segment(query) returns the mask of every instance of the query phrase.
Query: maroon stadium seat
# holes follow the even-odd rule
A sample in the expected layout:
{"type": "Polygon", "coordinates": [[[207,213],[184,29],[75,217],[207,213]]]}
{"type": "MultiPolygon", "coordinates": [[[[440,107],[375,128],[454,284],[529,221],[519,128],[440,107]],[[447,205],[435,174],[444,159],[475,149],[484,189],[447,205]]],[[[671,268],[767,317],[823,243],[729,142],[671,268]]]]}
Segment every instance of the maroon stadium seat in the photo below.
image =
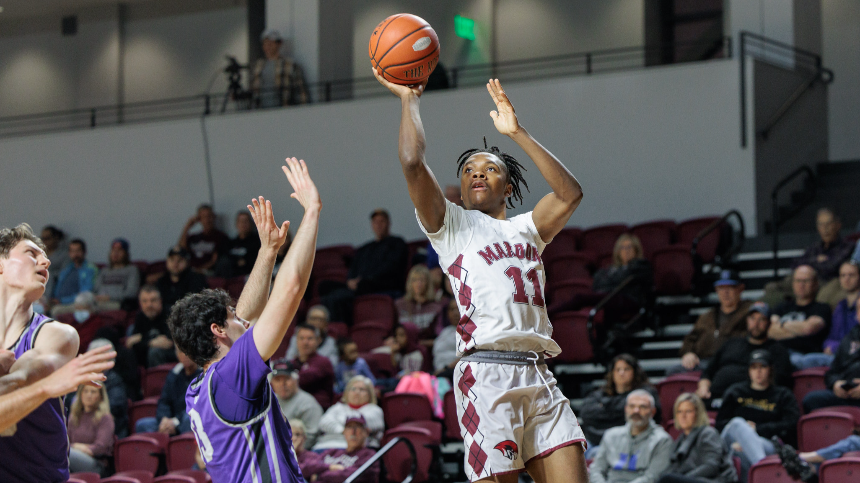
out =
{"type": "Polygon", "coordinates": [[[552,262],[558,258],[572,254],[577,253],[578,242],[581,234],[581,230],[574,228],[566,228],[556,235],[552,242],[546,246],[541,256],[545,264],[552,262]]]}
{"type": "MultiPolygon", "coordinates": [[[[397,436],[408,439],[413,445],[416,453],[417,465],[414,482],[420,482],[427,481],[429,477],[429,470],[432,463],[433,454],[430,448],[433,438],[431,432],[425,428],[403,426],[386,430],[382,443],[384,445],[397,436]]],[[[402,444],[398,444],[383,456],[383,463],[387,471],[387,476],[390,481],[403,481],[411,471],[412,460],[406,447],[402,444]]]]}
{"type": "Polygon", "coordinates": [[[778,457],[771,455],[757,463],[750,468],[748,483],[798,483],[787,472],[782,465],[778,457]]]}
{"type": "Polygon", "coordinates": [[[227,279],[223,277],[217,277],[213,276],[211,277],[207,277],[206,281],[209,288],[214,289],[219,289],[226,290],[227,284],[227,279]]]}
{"type": "Polygon", "coordinates": [[[154,483],[197,483],[193,477],[189,476],[180,475],[172,474],[168,474],[154,479],[154,483]]]}
{"type": "Polygon", "coordinates": [[[398,319],[397,310],[391,297],[386,295],[378,294],[373,294],[355,297],[353,305],[353,324],[357,325],[365,321],[371,321],[388,323],[388,329],[391,330],[398,319]]]}
{"type": "Polygon", "coordinates": [[[146,417],[155,417],[157,409],[158,397],[148,397],[150,398],[145,398],[139,401],[133,402],[129,405],[129,421],[132,431],[134,426],[139,419],[146,417]]]}
{"type": "Polygon", "coordinates": [[[99,483],[101,478],[98,473],[90,472],[80,472],[76,473],[73,473],[70,475],[71,477],[82,481],[86,483],[99,483]]]}
{"type": "Polygon", "coordinates": [[[572,253],[554,259],[550,261],[544,260],[545,266],[547,283],[552,284],[559,283],[570,279],[591,280],[591,274],[590,268],[592,261],[584,253],[572,253]]]}
{"type": "Polygon", "coordinates": [[[444,421],[445,425],[445,436],[450,439],[462,441],[463,438],[460,432],[459,421],[457,414],[456,396],[454,392],[454,388],[445,394],[443,398],[444,421]]]}
{"type": "Polygon", "coordinates": [[[390,428],[394,428],[403,423],[411,421],[433,421],[433,410],[429,400],[424,394],[418,393],[389,393],[382,397],[380,405],[383,411],[386,427],[390,428]]]}
{"type": "Polygon", "coordinates": [[[187,433],[171,437],[167,446],[167,470],[170,471],[185,469],[191,469],[195,463],[195,457],[198,451],[197,441],[192,433],[187,433]]]}
{"type": "MultiPolygon", "coordinates": [[[[692,242],[701,231],[715,221],[720,217],[703,217],[686,220],[677,224],[677,235],[678,243],[686,247],[691,247],[692,242]]],[[[697,251],[704,263],[711,263],[715,258],[720,241],[721,231],[719,228],[714,230],[698,242],[697,251]]]]}
{"type": "Polygon", "coordinates": [[[792,374],[794,381],[794,394],[799,406],[802,408],[802,402],[804,397],[809,393],[814,391],[827,389],[824,376],[827,368],[811,368],[797,371],[792,374]]]}
{"type": "Polygon", "coordinates": [[[118,472],[137,470],[149,471],[154,474],[158,470],[159,464],[159,455],[164,454],[164,448],[160,442],[154,437],[149,434],[136,434],[117,441],[114,448],[114,454],[115,466],[118,472]]]}
{"type": "MultiPolygon", "coordinates": [[[[85,480],[83,480],[76,478],[72,476],[67,481],[67,483],[92,483],[85,480]]],[[[100,479],[96,479],[98,480],[95,480],[95,483],[100,483],[100,479]]]]}
{"type": "Polygon", "coordinates": [[[547,283],[545,290],[545,302],[551,305],[557,305],[571,300],[575,295],[582,294],[588,294],[592,293],[592,284],[590,279],[582,278],[569,279],[562,282],[554,283],[547,283]]]}
{"type": "Polygon", "coordinates": [[[212,482],[211,478],[207,472],[202,470],[178,470],[172,471],[168,474],[175,475],[188,476],[192,478],[197,483],[210,483],[212,482]]]}
{"type": "Polygon", "coordinates": [[[176,363],[168,363],[148,368],[146,371],[145,376],[142,382],[143,396],[144,398],[151,397],[158,397],[161,395],[163,386],[167,377],[168,373],[176,367],[176,363]]]}
{"type": "Polygon", "coordinates": [[[382,346],[384,341],[391,333],[391,328],[388,322],[365,321],[352,327],[350,331],[350,336],[357,345],[360,352],[369,352],[373,349],[382,346]]]}
{"type": "Polygon", "coordinates": [[[227,283],[226,290],[230,296],[234,301],[238,300],[244,288],[246,281],[245,276],[235,277],[228,279],[227,283]]]}
{"type": "Polygon", "coordinates": [[[811,411],[813,413],[820,411],[841,412],[850,415],[853,419],[855,428],[860,428],[860,407],[852,406],[833,406],[829,407],[821,408],[811,411]]]}
{"type": "Polygon", "coordinates": [[[153,483],[154,479],[154,476],[152,472],[141,470],[130,470],[128,471],[117,472],[113,477],[123,477],[132,478],[142,483],[153,483]]]}
{"type": "Polygon", "coordinates": [[[660,295],[679,295],[689,293],[692,288],[692,282],[695,271],[692,258],[688,248],[674,246],[657,250],[652,257],[652,263],[654,270],[655,294],[660,295]]]}
{"type": "Polygon", "coordinates": [[[642,245],[645,258],[650,260],[652,255],[656,250],[670,246],[673,243],[676,229],[676,223],[671,220],[660,220],[640,224],[633,226],[629,231],[639,239],[642,245]]]}
{"type": "Polygon", "coordinates": [[[854,426],[854,420],[852,416],[846,413],[822,410],[802,416],[798,423],[798,450],[804,452],[814,451],[833,444],[853,434],[854,426]]]}
{"type": "Polygon", "coordinates": [[[100,480],[101,483],[143,483],[139,479],[127,476],[121,476],[115,475],[111,477],[105,478],[100,480]]]}
{"type": "Polygon", "coordinates": [[[587,329],[587,310],[572,312],[561,312],[552,317],[553,331],[553,338],[559,345],[562,350],[561,354],[551,359],[555,363],[579,363],[591,361],[595,357],[587,329]]]}
{"type": "Polygon", "coordinates": [[[376,353],[368,352],[360,355],[367,363],[375,378],[379,379],[393,377],[398,371],[393,365],[391,359],[391,355],[387,353],[376,353]]]}
{"type": "Polygon", "coordinates": [[[314,269],[325,267],[348,267],[351,260],[354,254],[354,248],[349,245],[335,245],[317,249],[314,261],[314,269]]]}
{"type": "Polygon", "coordinates": [[[856,483],[860,477],[860,457],[847,457],[844,455],[840,458],[826,461],[822,463],[819,469],[819,480],[823,483],[856,483]]]}
{"type": "Polygon", "coordinates": [[[609,224],[590,228],[583,231],[581,237],[581,250],[590,251],[595,253],[599,256],[612,253],[617,239],[620,235],[628,231],[628,226],[624,224],[609,224]]]}
{"type": "Polygon", "coordinates": [[[656,384],[660,403],[663,414],[671,414],[671,410],[674,406],[675,401],[680,394],[685,393],[695,393],[698,387],[699,376],[687,374],[676,374],[668,377],[662,381],[656,384]]]}
{"type": "Polygon", "coordinates": [[[330,322],[327,331],[329,336],[337,340],[347,337],[349,333],[349,329],[348,325],[342,322],[330,322]]]}
{"type": "Polygon", "coordinates": [[[442,423],[431,420],[422,420],[418,421],[409,421],[401,423],[396,427],[420,427],[429,430],[434,445],[438,445],[442,443],[443,429],[442,423]]]}

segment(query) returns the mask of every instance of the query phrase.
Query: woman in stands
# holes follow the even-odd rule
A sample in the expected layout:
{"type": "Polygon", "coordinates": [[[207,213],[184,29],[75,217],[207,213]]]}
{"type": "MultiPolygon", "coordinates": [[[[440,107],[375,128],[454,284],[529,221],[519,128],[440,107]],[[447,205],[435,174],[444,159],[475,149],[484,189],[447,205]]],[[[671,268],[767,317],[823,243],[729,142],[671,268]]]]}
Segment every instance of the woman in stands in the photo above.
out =
{"type": "Polygon", "coordinates": [[[69,455],[70,472],[92,472],[101,474],[107,466],[107,461],[112,454],[114,439],[114,420],[111,414],[106,390],[104,385],[98,388],[88,385],[80,385],[70,411],[68,422],[68,434],[71,447],[69,455]]]}
{"type": "Polygon", "coordinates": [[[399,371],[391,378],[378,379],[377,383],[383,394],[394,390],[402,376],[413,372],[422,370],[424,363],[424,356],[426,349],[422,348],[419,342],[419,330],[413,323],[397,323],[393,331],[393,335],[385,340],[384,345],[371,351],[375,353],[391,354],[391,365],[399,371]]]}
{"type": "Polygon", "coordinates": [[[346,389],[341,400],[330,407],[324,414],[319,423],[320,434],[313,449],[315,451],[336,448],[345,449],[347,444],[343,434],[346,420],[357,415],[363,416],[367,424],[369,435],[366,446],[373,448],[379,448],[385,427],[382,409],[378,405],[374,386],[367,377],[356,375],[347,384],[346,389]]]}
{"type": "Polygon", "coordinates": [[[136,306],[138,291],[140,284],[140,273],[138,267],[130,263],[129,242],[121,237],[112,241],[109,256],[109,266],[99,271],[94,281],[95,298],[99,310],[114,310],[122,308],[128,309],[136,306]]]}
{"type": "Polygon", "coordinates": [[[674,443],[669,467],[658,483],[732,483],[737,481],[737,474],[728,451],[725,451],[719,434],[714,428],[709,426],[708,416],[703,402],[696,394],[684,393],[679,396],[675,402],[673,411],[675,428],[681,433],[674,443]]]}
{"type": "Polygon", "coordinates": [[[434,288],[431,281],[431,275],[429,269],[423,265],[415,265],[409,272],[406,283],[404,296],[395,302],[398,313],[400,323],[410,323],[420,329],[419,338],[421,344],[427,347],[431,347],[440,330],[438,319],[446,304],[447,300],[436,301],[434,288]]]}
{"type": "Polygon", "coordinates": [[[658,394],[655,388],[649,383],[647,375],[638,362],[636,358],[628,354],[619,354],[609,364],[610,370],[606,373],[604,386],[593,391],[586,396],[578,413],[582,419],[581,427],[587,439],[589,448],[586,454],[586,458],[592,456],[598,448],[604,433],[607,429],[625,424],[625,411],[626,399],[630,392],[637,389],[645,389],[653,395],[657,406],[655,421],[659,422],[661,411],[658,394]]]}

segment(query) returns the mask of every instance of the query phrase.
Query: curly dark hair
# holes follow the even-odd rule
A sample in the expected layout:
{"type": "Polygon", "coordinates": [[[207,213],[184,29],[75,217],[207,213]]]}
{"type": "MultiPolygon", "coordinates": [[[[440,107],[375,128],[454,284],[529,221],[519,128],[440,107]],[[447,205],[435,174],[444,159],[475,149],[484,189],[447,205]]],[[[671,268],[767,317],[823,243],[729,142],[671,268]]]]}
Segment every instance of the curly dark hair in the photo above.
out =
{"type": "Polygon", "coordinates": [[[484,149],[476,148],[470,149],[461,154],[457,161],[458,166],[457,177],[459,178],[464,165],[469,158],[474,155],[480,153],[487,153],[497,156],[502,162],[506,169],[506,181],[512,185],[512,194],[506,199],[508,208],[514,208],[513,200],[518,200],[522,205],[523,199],[520,184],[529,191],[527,183],[522,175],[522,171],[527,171],[513,156],[503,152],[496,146],[488,147],[486,137],[484,137],[484,149]]]}
{"type": "Polygon", "coordinates": [[[646,373],[640,365],[635,357],[626,353],[622,353],[613,358],[608,366],[608,370],[605,376],[605,384],[602,390],[608,395],[613,396],[618,395],[613,378],[613,373],[616,365],[619,361],[623,361],[633,368],[634,376],[632,382],[631,390],[647,388],[651,386],[646,373]]]}
{"type": "Polygon", "coordinates": [[[202,367],[209,363],[219,351],[210,327],[213,322],[222,327],[226,327],[229,308],[232,306],[232,300],[226,291],[219,289],[206,289],[199,293],[191,294],[186,296],[174,304],[168,319],[168,325],[171,331],[174,342],[179,349],[197,364],[202,367]]]}

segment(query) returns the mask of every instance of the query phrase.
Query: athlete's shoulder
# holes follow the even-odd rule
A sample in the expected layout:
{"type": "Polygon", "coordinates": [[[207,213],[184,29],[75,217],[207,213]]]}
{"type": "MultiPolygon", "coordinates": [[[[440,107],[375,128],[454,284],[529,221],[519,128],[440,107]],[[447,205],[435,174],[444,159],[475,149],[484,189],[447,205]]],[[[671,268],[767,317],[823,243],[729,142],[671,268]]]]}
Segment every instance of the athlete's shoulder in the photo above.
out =
{"type": "Polygon", "coordinates": [[[33,345],[34,348],[43,348],[51,350],[61,354],[71,354],[73,357],[79,348],[80,340],[78,332],[72,326],[50,319],[45,319],[37,329],[33,345]]]}

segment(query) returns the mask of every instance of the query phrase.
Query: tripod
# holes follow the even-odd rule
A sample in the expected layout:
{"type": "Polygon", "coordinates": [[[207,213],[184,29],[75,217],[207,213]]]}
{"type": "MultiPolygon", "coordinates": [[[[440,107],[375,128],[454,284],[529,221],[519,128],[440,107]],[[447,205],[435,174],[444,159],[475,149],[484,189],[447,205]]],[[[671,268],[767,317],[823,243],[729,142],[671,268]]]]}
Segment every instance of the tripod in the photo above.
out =
{"type": "Polygon", "coordinates": [[[221,108],[221,113],[225,113],[228,102],[230,100],[237,102],[250,100],[250,93],[242,88],[241,81],[241,69],[247,69],[247,66],[241,66],[235,58],[231,56],[227,56],[229,64],[223,71],[227,74],[229,83],[227,92],[224,97],[221,108]]]}

